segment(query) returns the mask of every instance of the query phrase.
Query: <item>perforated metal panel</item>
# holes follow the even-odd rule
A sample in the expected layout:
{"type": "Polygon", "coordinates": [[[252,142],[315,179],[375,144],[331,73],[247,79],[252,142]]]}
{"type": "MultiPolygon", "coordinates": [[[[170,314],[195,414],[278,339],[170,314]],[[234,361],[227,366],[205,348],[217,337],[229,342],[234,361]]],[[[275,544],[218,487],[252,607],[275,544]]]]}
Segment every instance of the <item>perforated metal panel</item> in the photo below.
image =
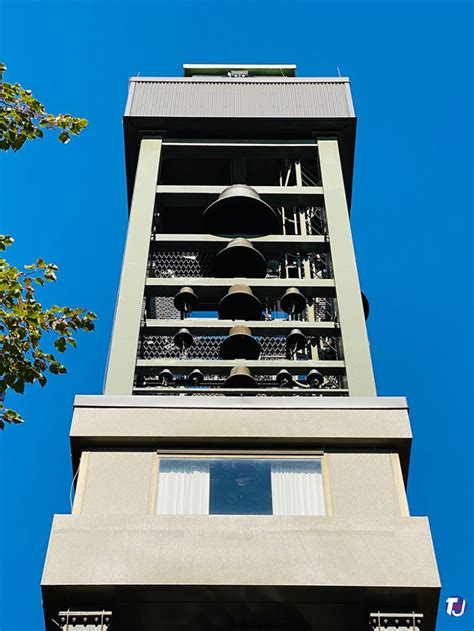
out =
{"type": "MultiPolygon", "coordinates": [[[[151,277],[160,278],[190,278],[213,277],[216,252],[165,250],[160,250],[159,247],[154,247],[150,254],[149,273],[151,277]]],[[[268,264],[266,278],[302,278],[303,265],[307,260],[310,264],[310,278],[330,278],[330,257],[328,253],[293,253],[269,252],[264,254],[268,264]]]]}

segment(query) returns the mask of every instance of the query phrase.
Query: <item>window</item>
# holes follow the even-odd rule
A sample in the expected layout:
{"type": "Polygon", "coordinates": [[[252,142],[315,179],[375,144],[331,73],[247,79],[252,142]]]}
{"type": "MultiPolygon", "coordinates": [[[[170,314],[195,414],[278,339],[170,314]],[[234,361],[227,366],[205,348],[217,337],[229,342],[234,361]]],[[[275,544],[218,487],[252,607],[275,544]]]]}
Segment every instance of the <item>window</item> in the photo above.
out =
{"type": "Polygon", "coordinates": [[[157,510],[158,514],[227,515],[325,515],[320,458],[250,458],[246,457],[224,458],[206,458],[160,457],[158,481],[157,510]]]}

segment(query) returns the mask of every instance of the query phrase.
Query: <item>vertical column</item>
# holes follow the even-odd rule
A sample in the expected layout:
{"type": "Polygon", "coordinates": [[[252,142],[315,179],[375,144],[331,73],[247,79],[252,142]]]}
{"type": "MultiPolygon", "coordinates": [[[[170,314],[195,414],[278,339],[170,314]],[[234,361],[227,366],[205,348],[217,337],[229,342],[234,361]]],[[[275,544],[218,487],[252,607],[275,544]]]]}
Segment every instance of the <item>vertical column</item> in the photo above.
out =
{"type": "Polygon", "coordinates": [[[142,309],[146,278],[148,260],[162,143],[161,139],[143,139],[141,143],[135,179],[125,250],[108,362],[104,394],[128,394],[132,393],[142,309]]]}
{"type": "Polygon", "coordinates": [[[318,149],[332,262],[336,291],[339,316],[349,392],[350,396],[375,396],[376,392],[367,333],[362,303],[346,198],[337,139],[320,138],[318,142],[318,149]]]}

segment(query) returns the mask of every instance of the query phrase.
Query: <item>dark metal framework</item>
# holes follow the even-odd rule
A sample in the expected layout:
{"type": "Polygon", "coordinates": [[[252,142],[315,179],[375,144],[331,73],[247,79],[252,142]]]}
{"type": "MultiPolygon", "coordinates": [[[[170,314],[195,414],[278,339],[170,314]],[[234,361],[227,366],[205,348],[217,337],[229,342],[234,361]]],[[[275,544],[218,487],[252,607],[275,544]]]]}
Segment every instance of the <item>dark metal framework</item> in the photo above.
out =
{"type": "Polygon", "coordinates": [[[144,306],[139,339],[134,390],[134,394],[225,394],[236,390],[225,386],[229,371],[236,363],[249,363],[237,358],[233,364],[222,360],[220,348],[236,320],[224,321],[217,316],[219,303],[236,281],[248,285],[261,304],[261,320],[247,322],[261,347],[259,358],[251,368],[255,381],[252,392],[256,394],[331,395],[348,393],[344,367],[328,233],[321,187],[321,176],[315,141],[193,141],[165,140],[163,145],[148,263],[144,306]],[[225,185],[245,184],[253,187],[274,210],[278,218],[278,233],[255,237],[248,233],[223,236],[209,234],[203,224],[203,212],[225,185]],[[265,258],[265,278],[252,278],[240,273],[237,263],[234,278],[219,278],[215,271],[218,254],[236,238],[243,236],[265,258]],[[281,298],[290,287],[296,287],[305,298],[305,309],[289,315],[282,307],[281,298]],[[191,287],[197,296],[198,304],[192,311],[181,312],[177,307],[175,297],[182,287],[191,287]],[[291,329],[306,326],[303,341],[297,350],[288,350],[287,337],[291,329]],[[180,347],[175,337],[181,327],[189,327],[192,343],[189,348],[180,347]],[[276,380],[280,370],[287,370],[294,378],[284,386],[276,380]],[[313,388],[307,381],[310,370],[317,370],[321,375],[320,382],[313,388]],[[200,370],[203,378],[197,384],[189,380],[193,370],[200,370]]]}

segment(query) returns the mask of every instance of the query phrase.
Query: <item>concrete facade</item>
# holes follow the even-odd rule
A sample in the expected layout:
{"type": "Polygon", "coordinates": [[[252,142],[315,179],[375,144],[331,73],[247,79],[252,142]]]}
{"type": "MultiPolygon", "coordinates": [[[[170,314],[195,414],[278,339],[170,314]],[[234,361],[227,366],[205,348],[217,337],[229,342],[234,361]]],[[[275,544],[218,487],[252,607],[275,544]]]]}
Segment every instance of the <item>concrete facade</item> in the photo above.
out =
{"type": "MultiPolygon", "coordinates": [[[[139,514],[146,515],[153,511],[157,480],[156,454],[152,451],[138,452],[130,449],[119,452],[107,451],[82,452],[78,488],[72,512],[84,515],[126,515],[139,514]]],[[[402,515],[406,501],[401,505],[399,489],[403,485],[401,471],[398,464],[398,472],[392,462],[392,454],[369,451],[354,453],[332,451],[323,456],[326,460],[323,471],[326,506],[331,506],[331,513],[337,517],[393,517],[402,515]]],[[[240,452],[251,456],[259,453],[254,450],[240,452]]],[[[180,453],[184,456],[190,453],[183,449],[180,453]]],[[[287,451],[285,455],[291,455],[296,453],[287,451]]]]}
{"type": "Polygon", "coordinates": [[[52,544],[49,550],[43,578],[43,586],[71,584],[81,585],[100,584],[105,586],[122,585],[219,585],[388,587],[393,586],[435,588],[439,585],[427,518],[377,517],[354,518],[342,517],[207,516],[163,516],[106,515],[57,516],[54,521],[52,544]]]}

